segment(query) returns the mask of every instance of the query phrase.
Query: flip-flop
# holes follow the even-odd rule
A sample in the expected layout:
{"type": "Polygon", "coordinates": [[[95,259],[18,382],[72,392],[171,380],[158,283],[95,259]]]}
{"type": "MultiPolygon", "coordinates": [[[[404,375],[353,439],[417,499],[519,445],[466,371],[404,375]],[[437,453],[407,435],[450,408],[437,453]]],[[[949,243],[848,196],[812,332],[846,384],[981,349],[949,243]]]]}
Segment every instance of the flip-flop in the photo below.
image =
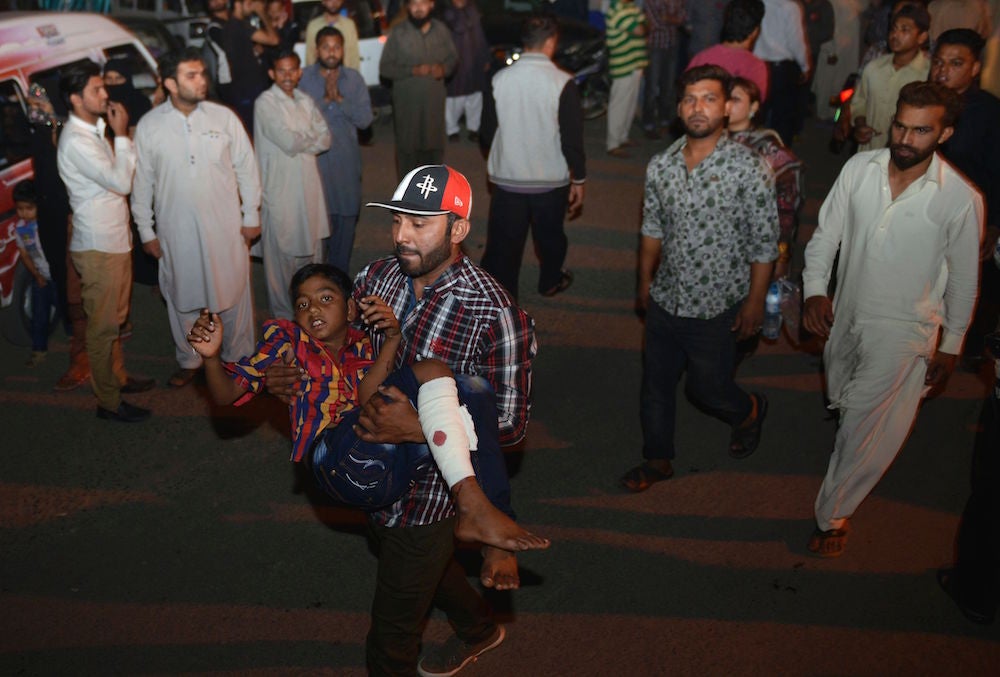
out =
{"type": "Polygon", "coordinates": [[[668,472],[661,471],[645,462],[626,472],[620,479],[622,486],[632,493],[639,493],[644,491],[657,482],[670,479],[674,475],[672,466],[668,472]]]}

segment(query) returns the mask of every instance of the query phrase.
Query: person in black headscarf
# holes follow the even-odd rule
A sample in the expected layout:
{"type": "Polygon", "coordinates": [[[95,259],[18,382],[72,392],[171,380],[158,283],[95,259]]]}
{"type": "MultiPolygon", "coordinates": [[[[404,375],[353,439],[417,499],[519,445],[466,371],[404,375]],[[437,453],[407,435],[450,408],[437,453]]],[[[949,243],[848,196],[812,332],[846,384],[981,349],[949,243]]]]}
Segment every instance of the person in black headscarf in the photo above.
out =
{"type": "Polygon", "coordinates": [[[132,136],[139,119],[153,108],[150,100],[141,92],[134,87],[132,79],[132,65],[126,57],[117,57],[109,60],[104,66],[103,77],[105,85],[110,101],[121,103],[125,107],[129,117],[129,135],[132,136]]]}
{"type": "MultiPolygon", "coordinates": [[[[103,77],[109,100],[120,103],[125,107],[128,114],[129,136],[133,137],[138,120],[153,108],[150,100],[141,92],[135,88],[132,79],[132,66],[127,58],[119,57],[109,60],[104,66],[103,77]]],[[[140,246],[134,246],[133,251],[133,281],[150,287],[158,285],[158,264],[156,259],[145,253],[140,246]]],[[[131,323],[127,321],[122,329],[124,339],[131,333],[131,323]]],[[[133,242],[140,242],[137,230],[133,220],[131,226],[133,233],[133,242]]]]}

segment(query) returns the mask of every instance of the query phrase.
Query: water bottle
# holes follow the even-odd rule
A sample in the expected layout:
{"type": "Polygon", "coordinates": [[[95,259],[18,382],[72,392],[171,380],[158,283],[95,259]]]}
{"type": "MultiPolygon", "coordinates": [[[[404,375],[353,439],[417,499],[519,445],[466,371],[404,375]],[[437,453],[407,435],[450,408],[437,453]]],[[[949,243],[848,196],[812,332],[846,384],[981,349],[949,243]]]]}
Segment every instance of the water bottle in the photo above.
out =
{"type": "Polygon", "coordinates": [[[781,307],[782,323],[786,330],[786,337],[790,339],[793,345],[798,345],[799,330],[802,302],[800,285],[786,278],[778,281],[781,287],[781,307]]]}
{"type": "Polygon", "coordinates": [[[779,335],[782,321],[781,308],[781,287],[778,281],[774,281],[770,285],[767,292],[765,300],[765,314],[762,327],[761,336],[766,339],[773,340],[777,339],[779,335]]]}

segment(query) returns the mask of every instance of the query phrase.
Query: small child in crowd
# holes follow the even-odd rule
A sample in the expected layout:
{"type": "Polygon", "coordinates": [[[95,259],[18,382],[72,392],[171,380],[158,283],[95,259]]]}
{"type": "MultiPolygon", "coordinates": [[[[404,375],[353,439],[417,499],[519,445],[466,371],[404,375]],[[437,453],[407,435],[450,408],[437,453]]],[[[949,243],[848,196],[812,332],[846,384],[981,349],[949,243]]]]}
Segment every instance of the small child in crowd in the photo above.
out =
{"type": "MultiPolygon", "coordinates": [[[[325,452],[327,444],[348,445],[363,444],[354,431],[363,404],[378,393],[379,386],[392,382],[416,402],[420,422],[432,455],[455,500],[459,517],[455,533],[460,540],[475,541],[512,551],[547,548],[549,541],[525,531],[491,504],[476,480],[469,453],[477,438],[471,416],[460,406],[453,374],[447,366],[436,360],[426,360],[391,371],[401,338],[398,320],[385,302],[375,295],[361,299],[360,308],[351,297],[351,281],[342,270],[326,264],[308,264],[295,273],[290,284],[294,321],[275,319],[264,323],[264,337],[252,355],[227,365],[219,359],[223,329],[219,316],[204,309],[187,337],[194,350],[202,356],[209,390],[216,403],[239,405],[262,390],[266,368],[290,352],[309,376],[302,393],[290,406],[293,431],[293,461],[312,461],[325,452]],[[358,318],[386,334],[386,339],[377,358],[365,332],[351,325],[358,318]]],[[[480,427],[482,436],[496,429],[495,420],[480,427]]]]}
{"type": "Polygon", "coordinates": [[[38,366],[44,359],[47,352],[49,332],[49,323],[51,312],[57,301],[55,286],[52,282],[49,265],[43,251],[39,237],[37,218],[37,204],[38,198],[33,180],[25,180],[18,183],[13,190],[13,198],[18,219],[15,225],[15,237],[21,260],[32,276],[31,285],[31,325],[32,354],[26,364],[30,367],[38,366]]]}

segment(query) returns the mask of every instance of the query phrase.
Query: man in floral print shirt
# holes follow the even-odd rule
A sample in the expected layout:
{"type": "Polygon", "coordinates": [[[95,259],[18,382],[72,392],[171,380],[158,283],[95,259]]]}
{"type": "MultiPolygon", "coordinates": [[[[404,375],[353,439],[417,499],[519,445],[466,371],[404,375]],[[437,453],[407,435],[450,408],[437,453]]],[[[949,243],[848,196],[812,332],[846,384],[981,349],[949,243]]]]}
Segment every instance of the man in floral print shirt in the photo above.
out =
{"type": "Polygon", "coordinates": [[[638,492],[673,475],[676,386],[683,370],[688,369],[687,390],[701,406],[732,426],[729,455],[742,459],[757,448],[768,401],[760,394],[747,395],[733,380],[736,341],[748,338],[761,329],[765,296],[776,257],[779,228],[773,177],[763,160],[725,134],[725,121],[729,111],[730,75],[719,66],[705,65],[684,72],[678,83],[683,92],[677,109],[686,135],[650,161],[647,171],[639,262],[637,306],[646,319],[644,367],[640,411],[644,439],[642,464],[628,471],[620,480],[629,491],[638,492]]]}

